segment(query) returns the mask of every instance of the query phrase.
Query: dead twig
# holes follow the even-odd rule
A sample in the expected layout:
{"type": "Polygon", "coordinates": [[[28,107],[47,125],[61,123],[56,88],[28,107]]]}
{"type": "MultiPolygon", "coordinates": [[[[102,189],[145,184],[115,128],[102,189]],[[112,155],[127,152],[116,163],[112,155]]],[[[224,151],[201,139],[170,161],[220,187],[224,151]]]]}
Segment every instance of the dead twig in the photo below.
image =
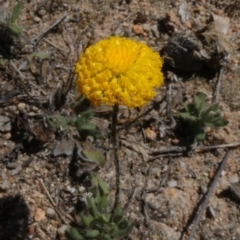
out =
{"type": "Polygon", "coordinates": [[[119,109],[119,107],[118,105],[114,105],[113,108],[112,119],[111,138],[112,138],[113,150],[114,162],[116,173],[116,185],[115,198],[112,210],[112,214],[111,218],[113,218],[114,214],[114,210],[116,209],[119,202],[120,196],[120,165],[118,155],[118,143],[116,127],[117,127],[117,117],[119,109]]]}
{"type": "Polygon", "coordinates": [[[170,120],[171,119],[172,113],[171,107],[172,99],[172,86],[170,82],[167,86],[167,105],[166,110],[167,116],[170,120]]]}
{"type": "Polygon", "coordinates": [[[188,239],[188,240],[192,240],[196,231],[196,229],[201,219],[203,214],[205,211],[208,204],[210,198],[212,194],[216,184],[224,168],[229,157],[232,152],[232,150],[228,150],[225,155],[221,163],[218,168],[215,176],[210,186],[209,187],[207,194],[204,196],[204,200],[202,204],[201,208],[193,226],[191,233],[188,239]]]}
{"type": "Polygon", "coordinates": [[[151,229],[150,214],[148,206],[146,199],[146,190],[149,184],[150,175],[151,171],[151,168],[149,168],[147,172],[147,177],[146,179],[144,188],[142,192],[142,196],[143,210],[145,218],[145,223],[148,229],[148,234],[150,239],[151,233],[151,229]]]}
{"type": "Polygon", "coordinates": [[[68,30],[64,23],[63,22],[63,27],[64,29],[67,33],[71,40],[75,51],[75,55],[76,59],[74,60],[78,61],[77,60],[79,56],[78,57],[79,53],[79,47],[77,45],[76,40],[68,30]]]}
{"type": "Polygon", "coordinates": [[[52,46],[59,51],[59,53],[63,55],[65,57],[69,56],[68,55],[68,54],[58,47],[53,43],[47,39],[48,38],[43,37],[43,40],[52,46]]]}
{"type": "Polygon", "coordinates": [[[0,99],[0,107],[4,107],[8,105],[10,100],[14,97],[20,94],[21,93],[19,89],[15,89],[17,90],[13,90],[7,93],[7,95],[1,98],[0,99]]]}
{"type": "Polygon", "coordinates": [[[146,190],[147,193],[157,193],[162,191],[160,190],[163,185],[165,184],[168,177],[168,174],[166,174],[156,187],[147,189],[146,190]]]}
{"type": "Polygon", "coordinates": [[[217,149],[228,148],[235,148],[240,146],[240,142],[233,142],[235,143],[223,144],[211,146],[207,146],[197,147],[195,151],[197,152],[201,152],[206,151],[217,149]]]}
{"type": "Polygon", "coordinates": [[[183,146],[182,147],[180,146],[166,146],[168,147],[163,147],[159,149],[161,150],[156,150],[151,152],[150,155],[159,155],[163,154],[176,153],[182,153],[187,151],[187,147],[183,146]]]}
{"type": "MultiPolygon", "coordinates": [[[[29,92],[25,86],[24,82],[23,81],[27,79],[21,72],[15,65],[11,60],[9,61],[11,68],[12,66],[14,70],[19,74],[18,78],[19,78],[22,84],[17,84],[29,98],[30,99],[36,104],[36,106],[44,111],[44,110],[40,102],[35,99],[29,94],[29,92]]],[[[13,79],[17,79],[16,78],[12,73],[13,72],[7,71],[7,72],[13,79]]],[[[31,80],[30,83],[32,84],[31,80]]]]}
{"type": "Polygon", "coordinates": [[[118,132],[124,129],[128,129],[131,125],[137,122],[137,120],[138,120],[144,116],[145,116],[153,110],[156,106],[161,104],[165,99],[165,95],[160,101],[154,102],[153,102],[152,106],[143,113],[141,114],[132,121],[123,126],[119,128],[118,127],[118,132]]]}
{"type": "Polygon", "coordinates": [[[221,85],[221,81],[223,73],[223,68],[221,68],[218,73],[218,77],[216,85],[214,94],[213,99],[213,103],[214,103],[218,102],[219,98],[219,94],[221,85]]]}
{"type": "Polygon", "coordinates": [[[186,147],[181,147],[175,146],[165,147],[159,150],[153,151],[149,154],[151,155],[155,155],[147,161],[152,161],[159,158],[164,157],[175,156],[173,157],[184,155],[182,154],[187,154],[203,152],[213,150],[227,148],[235,148],[240,146],[240,142],[233,142],[235,143],[224,144],[209,146],[203,146],[197,147],[193,150],[195,151],[188,151],[188,148],[186,147]]]}
{"type": "Polygon", "coordinates": [[[55,27],[61,23],[66,19],[67,15],[66,13],[65,15],[60,18],[59,20],[54,23],[41,33],[38,36],[34,37],[31,41],[31,45],[32,43],[34,47],[41,41],[43,37],[47,34],[55,27]]]}
{"type": "Polygon", "coordinates": [[[125,205],[123,209],[124,209],[125,212],[129,207],[133,199],[135,198],[138,188],[136,185],[132,190],[129,198],[127,203],[125,205]]]}
{"type": "Polygon", "coordinates": [[[56,205],[49,193],[43,182],[39,177],[38,179],[41,185],[48,197],[51,203],[55,208],[56,206],[56,205]]]}
{"type": "MultiPolygon", "coordinates": [[[[148,208],[152,210],[152,211],[156,211],[159,212],[158,206],[157,208],[153,203],[146,201],[145,200],[145,204],[147,204],[148,208]]],[[[143,199],[140,195],[136,195],[135,197],[137,201],[143,201],[143,199]]]]}
{"type": "MultiPolygon", "coordinates": [[[[62,213],[58,208],[57,210],[57,206],[56,204],[53,200],[46,187],[45,186],[45,185],[41,179],[39,177],[38,180],[40,183],[43,189],[47,195],[49,199],[49,200],[53,206],[55,210],[58,214],[58,215],[64,224],[69,225],[69,222],[67,221],[66,220],[62,215],[62,213]]],[[[69,217],[71,221],[73,221],[72,217],[69,215],[68,214],[68,219],[69,217]]]]}
{"type": "Polygon", "coordinates": [[[148,188],[145,190],[147,194],[148,193],[155,193],[160,192],[160,188],[165,184],[169,176],[170,172],[170,171],[172,167],[176,162],[174,159],[173,161],[170,157],[170,162],[168,166],[166,174],[165,174],[159,183],[157,187],[152,188],[148,188]]]}

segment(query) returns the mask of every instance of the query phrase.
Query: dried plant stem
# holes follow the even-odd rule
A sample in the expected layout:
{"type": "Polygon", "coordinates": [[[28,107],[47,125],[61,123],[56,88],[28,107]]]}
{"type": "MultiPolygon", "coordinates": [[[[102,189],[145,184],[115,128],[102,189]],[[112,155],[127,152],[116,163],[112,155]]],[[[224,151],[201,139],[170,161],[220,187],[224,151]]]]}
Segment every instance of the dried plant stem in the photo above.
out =
{"type": "Polygon", "coordinates": [[[219,70],[218,77],[216,85],[213,99],[213,103],[214,103],[218,102],[219,98],[219,94],[221,86],[221,82],[223,73],[223,69],[222,68],[219,70]]]}
{"type": "Polygon", "coordinates": [[[34,47],[41,41],[43,37],[47,34],[55,27],[60,24],[67,18],[67,14],[64,14],[60,19],[55,22],[45,30],[37,36],[32,39],[31,42],[34,46],[34,47]]]}
{"type": "Polygon", "coordinates": [[[113,152],[114,162],[116,173],[116,186],[115,199],[112,212],[113,214],[119,202],[120,194],[120,165],[118,157],[118,149],[117,130],[117,117],[119,109],[119,107],[118,105],[114,105],[113,107],[112,122],[111,133],[111,137],[113,148],[113,152]]]}
{"type": "Polygon", "coordinates": [[[192,228],[191,233],[188,239],[188,240],[192,240],[196,231],[198,225],[206,209],[210,198],[213,192],[215,187],[218,180],[221,175],[221,173],[223,170],[229,157],[232,152],[232,150],[228,150],[225,155],[216,172],[216,174],[214,178],[209,187],[207,194],[204,196],[204,200],[198,214],[194,224],[192,228]]]}

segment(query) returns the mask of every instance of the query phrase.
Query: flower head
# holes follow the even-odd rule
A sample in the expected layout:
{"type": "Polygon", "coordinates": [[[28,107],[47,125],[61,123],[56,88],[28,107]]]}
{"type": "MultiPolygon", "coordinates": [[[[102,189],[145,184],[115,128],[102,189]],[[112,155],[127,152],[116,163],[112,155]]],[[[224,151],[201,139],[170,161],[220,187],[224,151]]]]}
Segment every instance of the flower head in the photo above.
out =
{"type": "Polygon", "coordinates": [[[161,72],[161,69],[163,62],[158,53],[151,50],[148,46],[143,43],[137,42],[133,40],[116,36],[108,39],[101,40],[88,48],[86,50],[81,56],[75,67],[75,72],[77,75],[77,82],[78,90],[86,96],[90,100],[93,105],[97,106],[101,104],[113,105],[117,104],[129,107],[136,107],[144,105],[149,100],[153,98],[156,94],[155,89],[163,84],[163,76],[161,72]]]}

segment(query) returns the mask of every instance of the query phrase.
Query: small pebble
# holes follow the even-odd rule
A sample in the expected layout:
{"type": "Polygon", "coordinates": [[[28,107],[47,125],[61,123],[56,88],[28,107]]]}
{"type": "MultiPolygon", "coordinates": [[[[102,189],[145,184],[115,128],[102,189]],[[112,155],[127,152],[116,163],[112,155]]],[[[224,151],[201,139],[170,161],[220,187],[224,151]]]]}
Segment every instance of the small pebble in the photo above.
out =
{"type": "Polygon", "coordinates": [[[34,106],[32,106],[32,111],[38,112],[36,111],[38,111],[38,107],[34,106]]]}
{"type": "Polygon", "coordinates": [[[167,182],[168,186],[168,187],[172,188],[177,186],[177,181],[173,180],[171,180],[167,182]]]}
{"type": "Polygon", "coordinates": [[[144,34],[144,33],[143,29],[141,25],[135,24],[137,25],[134,25],[132,29],[133,33],[134,33],[138,35],[144,34]]]}
{"type": "Polygon", "coordinates": [[[180,167],[182,168],[186,168],[186,164],[185,163],[180,161],[180,167]]]}
{"type": "Polygon", "coordinates": [[[201,185],[200,188],[200,190],[202,194],[206,194],[208,189],[205,185],[201,185]]]}
{"type": "Polygon", "coordinates": [[[237,174],[232,175],[229,179],[230,183],[235,183],[239,182],[239,178],[237,174]]]}
{"type": "Polygon", "coordinates": [[[42,20],[40,18],[36,16],[36,17],[33,18],[33,21],[37,23],[38,23],[42,20]]]}
{"type": "Polygon", "coordinates": [[[177,138],[173,138],[171,141],[171,143],[175,145],[178,144],[179,144],[179,139],[177,138]]]}
{"type": "Polygon", "coordinates": [[[75,188],[68,185],[66,189],[66,190],[72,194],[77,190],[75,188]]]}
{"type": "Polygon", "coordinates": [[[40,208],[36,208],[36,210],[34,214],[34,220],[37,222],[39,222],[45,219],[45,211],[44,210],[40,208]]]}
{"type": "Polygon", "coordinates": [[[54,217],[56,213],[55,213],[54,209],[50,208],[47,208],[46,213],[46,214],[49,218],[53,218],[54,217]]]}
{"type": "Polygon", "coordinates": [[[86,191],[86,188],[82,186],[80,186],[78,191],[82,193],[86,191]]]}
{"type": "Polygon", "coordinates": [[[61,240],[66,239],[68,238],[65,238],[65,232],[68,228],[68,226],[67,225],[63,225],[59,228],[58,229],[57,231],[59,236],[61,240]]]}
{"type": "Polygon", "coordinates": [[[42,16],[46,15],[47,11],[44,9],[42,9],[38,11],[38,13],[41,17],[42,16]]]}
{"type": "Polygon", "coordinates": [[[3,135],[3,137],[4,139],[9,140],[12,136],[10,132],[3,135]]]}
{"type": "Polygon", "coordinates": [[[150,25],[151,24],[146,23],[141,25],[143,26],[142,27],[145,32],[149,32],[151,30],[150,25]]]}
{"type": "Polygon", "coordinates": [[[151,26],[151,30],[154,36],[158,38],[160,37],[160,32],[159,34],[158,26],[155,24],[151,26]]]}
{"type": "Polygon", "coordinates": [[[226,175],[226,171],[223,170],[221,173],[221,176],[225,176],[226,175]]]}
{"type": "Polygon", "coordinates": [[[192,24],[191,21],[187,20],[184,24],[187,28],[191,29],[192,28],[192,24]]]}
{"type": "Polygon", "coordinates": [[[17,107],[19,111],[23,111],[26,107],[26,104],[24,103],[19,103],[17,107]]]}
{"type": "Polygon", "coordinates": [[[208,206],[207,209],[207,213],[209,216],[209,217],[214,219],[215,217],[216,219],[216,214],[214,209],[210,206],[208,206]]]}

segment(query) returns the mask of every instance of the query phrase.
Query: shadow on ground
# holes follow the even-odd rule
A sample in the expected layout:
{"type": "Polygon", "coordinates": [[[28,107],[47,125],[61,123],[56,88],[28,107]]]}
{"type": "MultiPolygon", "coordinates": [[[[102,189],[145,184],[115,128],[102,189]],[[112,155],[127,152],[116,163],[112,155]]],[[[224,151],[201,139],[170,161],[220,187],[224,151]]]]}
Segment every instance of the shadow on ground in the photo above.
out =
{"type": "Polygon", "coordinates": [[[0,198],[0,239],[3,240],[22,240],[27,239],[27,229],[29,217],[29,210],[24,200],[20,195],[15,195],[17,196],[11,196],[0,198]]]}

